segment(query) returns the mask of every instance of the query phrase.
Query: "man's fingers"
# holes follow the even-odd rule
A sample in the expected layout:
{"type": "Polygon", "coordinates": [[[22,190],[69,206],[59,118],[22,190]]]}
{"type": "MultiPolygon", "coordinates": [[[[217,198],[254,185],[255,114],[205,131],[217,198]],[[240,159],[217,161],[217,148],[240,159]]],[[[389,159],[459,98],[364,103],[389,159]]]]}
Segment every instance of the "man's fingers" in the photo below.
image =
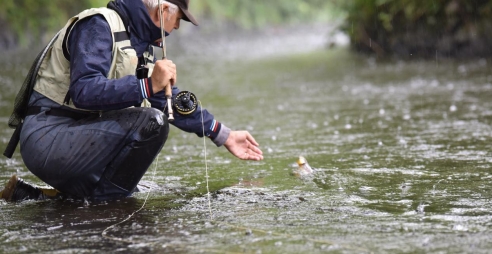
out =
{"type": "Polygon", "coordinates": [[[240,158],[240,159],[247,160],[253,160],[258,161],[263,159],[263,156],[259,155],[252,154],[246,153],[241,157],[240,158]]]}
{"type": "Polygon", "coordinates": [[[246,134],[246,136],[247,140],[255,146],[259,146],[259,145],[253,137],[248,131],[246,134]]]}
{"type": "Polygon", "coordinates": [[[260,155],[263,154],[261,150],[256,146],[251,146],[250,150],[255,153],[260,155]]]}

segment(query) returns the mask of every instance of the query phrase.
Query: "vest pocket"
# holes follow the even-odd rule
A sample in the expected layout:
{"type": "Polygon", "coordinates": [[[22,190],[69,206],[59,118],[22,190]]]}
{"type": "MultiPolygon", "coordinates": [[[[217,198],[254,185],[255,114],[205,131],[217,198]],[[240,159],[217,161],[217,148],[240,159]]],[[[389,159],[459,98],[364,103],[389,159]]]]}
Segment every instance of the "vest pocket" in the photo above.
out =
{"type": "Polygon", "coordinates": [[[116,65],[114,74],[109,76],[108,78],[112,78],[117,79],[130,75],[135,75],[136,70],[138,63],[138,58],[136,52],[133,48],[129,47],[121,48],[117,47],[115,54],[115,61],[116,65]]]}

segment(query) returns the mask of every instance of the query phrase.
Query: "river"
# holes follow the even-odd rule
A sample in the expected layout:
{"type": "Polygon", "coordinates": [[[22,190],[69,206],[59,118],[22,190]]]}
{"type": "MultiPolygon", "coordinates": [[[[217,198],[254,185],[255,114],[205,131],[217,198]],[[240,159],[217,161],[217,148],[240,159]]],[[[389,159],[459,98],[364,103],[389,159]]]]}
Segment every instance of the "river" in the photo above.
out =
{"type": "MultiPolygon", "coordinates": [[[[382,60],[356,54],[344,47],[324,48],[326,34],[283,33],[276,30],[265,40],[223,37],[218,41],[211,41],[206,36],[189,42],[186,35],[169,42],[168,56],[178,64],[180,89],[194,91],[204,106],[228,127],[250,131],[261,145],[265,159],[260,162],[246,162],[235,159],[224,149],[196,137],[173,128],[163,150],[142,180],[148,190],[129,198],[109,203],[87,203],[75,201],[28,201],[14,204],[0,201],[0,241],[3,252],[100,253],[412,253],[487,253],[491,250],[492,206],[491,198],[492,132],[492,61],[483,59],[464,61],[440,59],[424,60],[382,60]],[[291,175],[300,154],[318,171],[310,177],[298,178],[291,175]],[[210,200],[207,195],[207,170],[209,175],[210,200]],[[280,33],[284,39],[271,39],[280,33]],[[129,220],[122,221],[142,207],[129,220]]],[[[4,124],[0,136],[0,150],[3,151],[12,132],[7,123],[14,97],[29,67],[25,59],[35,58],[26,52],[27,58],[9,54],[0,61],[0,120],[4,124]]],[[[44,184],[27,170],[18,151],[12,159],[0,158],[0,182],[3,186],[14,172],[33,184],[44,184]]]]}

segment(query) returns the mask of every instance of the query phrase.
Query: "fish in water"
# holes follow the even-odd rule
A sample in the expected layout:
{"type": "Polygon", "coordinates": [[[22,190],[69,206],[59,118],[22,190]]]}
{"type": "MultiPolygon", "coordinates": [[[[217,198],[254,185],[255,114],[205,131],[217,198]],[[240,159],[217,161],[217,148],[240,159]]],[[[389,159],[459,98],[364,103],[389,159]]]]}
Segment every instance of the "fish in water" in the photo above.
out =
{"type": "Polygon", "coordinates": [[[307,160],[302,156],[299,156],[297,163],[298,167],[294,170],[293,174],[296,176],[301,177],[313,174],[315,172],[312,167],[308,164],[307,160]]]}

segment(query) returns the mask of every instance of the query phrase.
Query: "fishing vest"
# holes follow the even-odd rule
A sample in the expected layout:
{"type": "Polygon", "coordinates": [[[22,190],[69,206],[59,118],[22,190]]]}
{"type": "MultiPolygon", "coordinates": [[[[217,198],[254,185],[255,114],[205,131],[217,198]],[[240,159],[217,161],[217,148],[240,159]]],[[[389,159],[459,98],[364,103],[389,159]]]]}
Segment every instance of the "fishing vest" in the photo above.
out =
{"type": "MultiPolygon", "coordinates": [[[[132,46],[126,29],[123,21],[115,11],[107,8],[92,8],[84,11],[70,19],[61,31],[57,39],[52,47],[48,52],[39,69],[34,88],[34,90],[61,105],[67,106],[79,110],[84,110],[75,107],[71,102],[68,94],[70,83],[70,57],[68,49],[68,38],[75,24],[79,21],[85,18],[96,15],[101,15],[105,18],[109,25],[112,33],[113,44],[112,53],[112,61],[110,69],[106,76],[109,79],[118,79],[130,75],[135,75],[138,63],[138,57],[136,52],[132,46]]],[[[148,77],[152,75],[154,58],[152,53],[145,52],[144,56],[148,62],[147,67],[149,68],[148,77]]],[[[149,100],[144,99],[142,106],[146,107],[150,106],[149,100]]]]}

